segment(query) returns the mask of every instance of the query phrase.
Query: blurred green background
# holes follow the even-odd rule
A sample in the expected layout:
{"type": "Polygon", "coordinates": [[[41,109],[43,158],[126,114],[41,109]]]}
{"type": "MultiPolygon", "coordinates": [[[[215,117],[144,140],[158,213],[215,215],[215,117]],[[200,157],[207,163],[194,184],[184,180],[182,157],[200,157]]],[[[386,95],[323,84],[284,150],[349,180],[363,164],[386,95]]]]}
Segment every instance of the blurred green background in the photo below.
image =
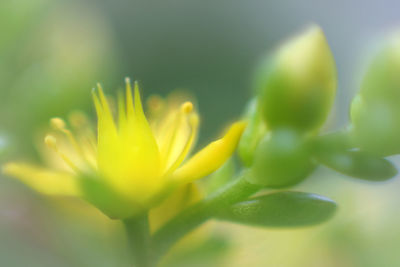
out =
{"type": "MultiPolygon", "coordinates": [[[[197,98],[202,119],[199,146],[217,136],[224,126],[239,116],[250,97],[252,73],[260,57],[291,35],[311,22],[319,23],[324,30],[337,62],[339,84],[335,108],[326,129],[344,126],[348,121],[348,108],[352,97],[357,91],[369,49],[381,35],[398,26],[400,3],[394,0],[376,1],[319,1],[315,0],[297,1],[239,1],[217,0],[213,1],[153,0],[84,0],[78,1],[56,0],[1,0],[0,5],[0,155],[2,162],[12,159],[38,160],[35,150],[39,131],[46,127],[49,117],[64,116],[73,109],[81,109],[93,115],[90,91],[98,80],[110,92],[123,86],[123,78],[127,76],[139,80],[145,97],[155,93],[164,95],[176,88],[189,89],[197,98]]],[[[327,224],[312,228],[291,230],[267,230],[220,223],[214,225],[214,235],[229,241],[212,244],[219,253],[206,253],[211,261],[206,264],[192,253],[189,258],[200,266],[400,266],[400,256],[397,251],[400,246],[399,181],[393,180],[381,185],[352,180],[322,168],[297,188],[326,195],[337,201],[341,207],[335,218],[327,224]]],[[[66,204],[63,200],[51,201],[34,193],[16,181],[0,176],[0,266],[128,266],[128,257],[120,227],[117,223],[109,221],[95,210],[89,210],[81,203],[66,204]]],[[[189,266],[185,257],[180,256],[180,266],[189,266]]]]}

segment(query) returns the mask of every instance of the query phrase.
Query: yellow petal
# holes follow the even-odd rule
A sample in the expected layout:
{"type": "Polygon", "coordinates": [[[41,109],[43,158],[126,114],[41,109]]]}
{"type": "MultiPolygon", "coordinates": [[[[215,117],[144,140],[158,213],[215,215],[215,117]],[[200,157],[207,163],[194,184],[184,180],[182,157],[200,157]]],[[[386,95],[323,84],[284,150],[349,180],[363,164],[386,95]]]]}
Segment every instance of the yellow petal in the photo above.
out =
{"type": "Polygon", "coordinates": [[[117,192],[122,194],[127,198],[142,205],[144,205],[162,188],[163,184],[160,165],[160,158],[157,144],[143,111],[140,97],[138,84],[135,82],[134,93],[134,98],[132,95],[130,82],[127,78],[126,85],[126,105],[121,96],[119,102],[119,120],[118,131],[115,131],[112,116],[109,111],[106,100],[102,100],[102,92],[99,88],[100,99],[94,97],[96,108],[100,103],[103,109],[97,108],[99,111],[99,128],[103,121],[104,113],[107,114],[107,122],[110,121],[105,128],[110,128],[110,133],[99,131],[98,136],[99,141],[98,150],[98,169],[102,176],[117,192]],[[100,140],[104,140],[108,142],[100,143],[100,140]]]}
{"type": "Polygon", "coordinates": [[[61,172],[53,171],[28,164],[22,163],[8,163],[3,166],[3,172],[8,175],[13,176],[32,188],[41,193],[49,195],[70,196],[80,196],[80,191],[78,186],[76,182],[77,177],[76,179],[73,175],[66,172],[61,172]]]}
{"type": "Polygon", "coordinates": [[[216,170],[231,156],[235,149],[242,133],[246,125],[246,122],[237,122],[232,125],[224,137],[218,140],[211,143],[196,154],[187,162],[181,167],[176,170],[173,174],[173,179],[180,183],[184,183],[192,181],[198,179],[207,175],[216,170]]]}
{"type": "Polygon", "coordinates": [[[96,110],[98,119],[98,129],[97,133],[98,153],[98,162],[100,166],[103,162],[107,163],[111,157],[109,151],[113,149],[118,140],[116,128],[113,117],[108,104],[106,98],[100,85],[98,85],[98,92],[100,96],[100,100],[95,91],[93,91],[92,95],[96,110]]]}

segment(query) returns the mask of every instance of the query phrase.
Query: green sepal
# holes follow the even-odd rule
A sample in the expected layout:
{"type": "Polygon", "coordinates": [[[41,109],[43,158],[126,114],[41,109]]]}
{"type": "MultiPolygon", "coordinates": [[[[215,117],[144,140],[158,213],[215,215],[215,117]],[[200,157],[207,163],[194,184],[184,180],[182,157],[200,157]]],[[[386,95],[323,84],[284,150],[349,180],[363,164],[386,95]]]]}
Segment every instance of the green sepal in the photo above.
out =
{"type": "Polygon", "coordinates": [[[324,151],[326,152],[319,151],[315,156],[320,163],[341,173],[353,177],[370,181],[385,181],[397,175],[397,170],[393,164],[389,160],[361,151],[324,151]]]}
{"type": "Polygon", "coordinates": [[[266,126],[262,118],[258,104],[258,99],[255,98],[250,101],[245,111],[244,119],[248,121],[248,123],[241,137],[240,141],[238,145],[238,155],[244,166],[249,167],[252,165],[255,151],[260,140],[264,135],[267,131],[266,126]]]}
{"type": "Polygon", "coordinates": [[[248,225],[266,227],[295,227],[315,225],[326,221],[332,217],[336,210],[336,203],[328,198],[314,194],[301,192],[285,191],[281,191],[261,196],[235,204],[229,208],[220,211],[216,216],[218,219],[225,220],[248,225]]]}
{"type": "Polygon", "coordinates": [[[112,219],[123,219],[131,217],[142,212],[143,210],[140,206],[136,204],[129,201],[119,194],[117,192],[113,191],[110,185],[106,184],[105,180],[90,174],[86,174],[81,176],[79,180],[81,189],[83,193],[84,199],[93,205],[97,208],[102,212],[112,219]]]}

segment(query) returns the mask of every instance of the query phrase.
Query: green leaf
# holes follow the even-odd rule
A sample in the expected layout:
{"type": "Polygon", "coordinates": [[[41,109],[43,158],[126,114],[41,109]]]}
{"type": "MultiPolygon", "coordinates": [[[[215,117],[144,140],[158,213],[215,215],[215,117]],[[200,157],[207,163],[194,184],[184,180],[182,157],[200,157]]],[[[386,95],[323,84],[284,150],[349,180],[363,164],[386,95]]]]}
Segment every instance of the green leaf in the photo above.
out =
{"type": "Polygon", "coordinates": [[[344,151],[348,150],[352,148],[352,145],[350,136],[350,132],[346,129],[341,130],[329,133],[324,135],[318,136],[310,140],[311,145],[313,150],[317,153],[324,153],[328,151],[344,151]]]}
{"type": "Polygon", "coordinates": [[[344,151],[340,152],[336,151],[332,151],[328,152],[322,153],[317,153],[316,157],[319,162],[337,171],[346,175],[370,181],[382,181],[390,179],[397,175],[397,170],[393,164],[389,160],[360,151],[344,151]]]}
{"type": "Polygon", "coordinates": [[[262,118],[258,104],[257,98],[253,98],[250,102],[247,107],[245,112],[244,119],[248,121],[248,123],[241,137],[240,141],[238,145],[238,153],[239,157],[242,162],[246,167],[250,167],[252,165],[255,151],[259,142],[266,132],[267,131],[266,126],[262,118]]]}
{"type": "Polygon", "coordinates": [[[314,194],[301,192],[283,191],[265,195],[235,204],[229,208],[222,211],[215,216],[219,219],[256,226],[271,227],[294,227],[315,225],[323,222],[331,218],[336,210],[336,203],[328,198],[314,194]]]}

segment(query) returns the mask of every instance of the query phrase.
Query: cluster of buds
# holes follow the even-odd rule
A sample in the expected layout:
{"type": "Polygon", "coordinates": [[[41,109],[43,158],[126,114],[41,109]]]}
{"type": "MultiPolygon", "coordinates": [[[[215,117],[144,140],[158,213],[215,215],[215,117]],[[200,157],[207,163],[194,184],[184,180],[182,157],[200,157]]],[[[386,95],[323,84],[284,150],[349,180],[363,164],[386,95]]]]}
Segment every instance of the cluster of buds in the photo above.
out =
{"type": "Polygon", "coordinates": [[[273,188],[286,187],[297,183],[306,178],[315,167],[320,163],[347,175],[362,179],[379,181],[394,177],[398,172],[389,160],[382,158],[400,153],[400,108],[398,104],[400,97],[400,34],[394,35],[386,43],[372,62],[363,80],[360,91],[353,100],[351,107],[351,125],[345,131],[319,136],[320,128],[326,120],[334,100],[337,83],[335,63],[324,34],[318,26],[313,26],[284,44],[262,63],[257,73],[255,87],[257,95],[246,115],[249,120],[249,125],[243,134],[239,147],[239,154],[244,164],[250,168],[252,174],[248,179],[251,183],[273,188]]]}
{"type": "Polygon", "coordinates": [[[312,26],[304,32],[285,43],[263,61],[257,72],[255,86],[257,97],[247,116],[250,122],[248,127],[244,133],[239,148],[239,153],[243,161],[252,171],[251,182],[270,187],[282,187],[297,183],[307,176],[314,167],[312,159],[308,140],[317,134],[327,117],[334,101],[337,82],[335,62],[324,34],[318,26],[312,26]]]}

